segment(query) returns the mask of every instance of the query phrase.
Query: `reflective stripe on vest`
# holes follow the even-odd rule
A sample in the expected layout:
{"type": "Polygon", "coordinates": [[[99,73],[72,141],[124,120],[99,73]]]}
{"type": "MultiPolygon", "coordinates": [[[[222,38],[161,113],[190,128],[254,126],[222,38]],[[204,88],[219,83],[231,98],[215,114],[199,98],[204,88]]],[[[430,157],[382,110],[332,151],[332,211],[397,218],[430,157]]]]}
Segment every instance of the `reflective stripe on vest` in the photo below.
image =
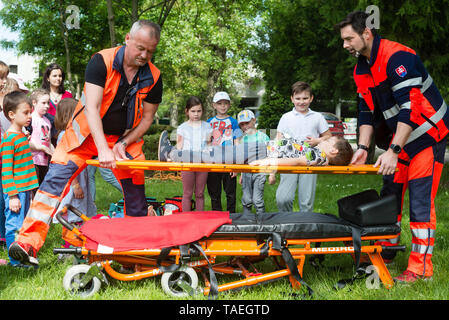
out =
{"type": "Polygon", "coordinates": [[[413,252],[421,254],[432,254],[433,252],[433,246],[427,245],[421,245],[412,243],[411,250],[413,252]]]}
{"type": "Polygon", "coordinates": [[[432,254],[434,245],[430,245],[431,241],[435,238],[435,230],[427,228],[423,228],[425,229],[411,229],[412,235],[412,237],[418,240],[423,240],[428,242],[428,244],[422,244],[412,243],[411,250],[413,252],[421,254],[432,254]]]}
{"type": "MultiPolygon", "coordinates": [[[[427,121],[421,125],[417,128],[413,130],[409,137],[406,144],[407,144],[415,140],[432,128],[432,124],[427,121]]],[[[438,123],[443,118],[446,113],[447,109],[447,105],[443,100],[443,103],[439,110],[429,119],[434,123],[438,123]]]]}

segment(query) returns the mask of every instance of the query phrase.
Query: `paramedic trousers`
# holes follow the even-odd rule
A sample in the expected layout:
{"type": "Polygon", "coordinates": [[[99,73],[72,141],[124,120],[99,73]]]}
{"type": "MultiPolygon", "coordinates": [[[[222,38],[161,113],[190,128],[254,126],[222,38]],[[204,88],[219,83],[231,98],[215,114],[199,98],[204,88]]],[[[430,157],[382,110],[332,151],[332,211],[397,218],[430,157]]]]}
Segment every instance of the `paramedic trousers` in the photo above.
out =
{"type": "MultiPolygon", "coordinates": [[[[69,192],[71,182],[86,166],[86,160],[91,159],[98,156],[98,151],[91,135],[89,135],[81,146],[67,153],[66,161],[53,160],[49,167],[49,170],[44,180],[40,186],[32,202],[17,239],[18,242],[29,244],[37,251],[43,246],[46,237],[53,217],[63,197],[69,192]]],[[[119,181],[123,189],[125,205],[125,215],[130,216],[142,216],[147,215],[147,211],[144,188],[144,174],[142,170],[133,170],[113,169],[112,171],[119,181]]],[[[145,158],[142,152],[143,139],[141,141],[131,144],[126,148],[127,156],[131,159],[144,160],[145,158]]],[[[114,135],[105,135],[108,144],[111,149],[117,141],[119,137],[114,135]]]]}
{"type": "MultiPolygon", "coordinates": [[[[436,219],[435,205],[434,201],[436,196],[444,162],[444,157],[446,146],[446,138],[434,145],[426,148],[410,159],[405,152],[400,153],[397,167],[399,170],[394,175],[384,176],[384,184],[381,192],[381,196],[395,194],[400,205],[398,209],[398,225],[400,226],[402,218],[403,202],[406,189],[409,188],[410,222],[410,226],[412,237],[411,251],[407,269],[421,276],[432,276],[433,272],[433,266],[431,260],[435,241],[436,219]]],[[[399,243],[399,236],[398,238],[389,240],[385,244],[395,245],[399,243]]]]}

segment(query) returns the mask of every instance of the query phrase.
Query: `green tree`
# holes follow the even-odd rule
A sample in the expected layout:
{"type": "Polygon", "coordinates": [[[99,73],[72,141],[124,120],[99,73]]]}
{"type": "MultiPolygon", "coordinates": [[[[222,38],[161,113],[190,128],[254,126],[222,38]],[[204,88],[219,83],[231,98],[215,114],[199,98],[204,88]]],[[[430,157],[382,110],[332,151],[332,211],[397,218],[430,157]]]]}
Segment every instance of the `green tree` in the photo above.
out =
{"type": "Polygon", "coordinates": [[[159,47],[158,66],[162,69],[164,77],[164,83],[167,90],[163,100],[167,98],[172,106],[171,110],[173,119],[177,119],[178,109],[183,108],[187,95],[198,95],[204,102],[206,117],[212,115],[213,111],[211,105],[213,94],[218,90],[228,90],[232,96],[236,96],[235,83],[248,79],[248,66],[250,62],[248,56],[249,40],[254,29],[253,21],[259,1],[235,0],[195,0],[193,1],[179,1],[173,8],[170,15],[165,22],[159,47]]]}
{"type": "MultiPolygon", "coordinates": [[[[340,21],[352,10],[365,10],[370,5],[377,5],[380,11],[380,35],[385,38],[400,42],[416,50],[444,95],[448,97],[449,78],[444,75],[449,66],[449,31],[446,27],[449,21],[449,0],[390,1],[386,0],[355,1],[351,0],[332,1],[316,0],[287,1],[275,0],[266,0],[260,16],[261,21],[258,31],[258,40],[253,47],[252,55],[256,64],[263,72],[268,94],[273,95],[273,91],[283,96],[290,96],[290,85],[299,80],[309,82],[314,90],[316,110],[326,111],[329,103],[334,106],[341,100],[356,100],[356,90],[352,77],[353,68],[356,62],[342,47],[342,41],[334,25],[340,21]]],[[[273,124],[273,115],[268,122],[273,124]]],[[[265,100],[270,101],[270,97],[266,96],[265,100]]]]}
{"type": "MultiPolygon", "coordinates": [[[[9,45],[14,45],[18,52],[38,56],[40,61],[39,70],[43,72],[46,65],[55,62],[61,65],[66,70],[69,89],[73,91],[80,90],[79,84],[83,82],[86,63],[92,54],[108,45],[108,38],[103,36],[108,33],[108,29],[106,8],[103,2],[98,3],[87,0],[51,0],[47,1],[9,0],[3,0],[4,7],[0,11],[0,18],[3,24],[20,35],[17,42],[9,45]],[[72,11],[66,10],[72,5],[79,9],[79,15],[72,11]],[[73,25],[79,18],[79,28],[73,25]]],[[[40,85],[41,79],[38,79],[36,86],[40,85]]]]}

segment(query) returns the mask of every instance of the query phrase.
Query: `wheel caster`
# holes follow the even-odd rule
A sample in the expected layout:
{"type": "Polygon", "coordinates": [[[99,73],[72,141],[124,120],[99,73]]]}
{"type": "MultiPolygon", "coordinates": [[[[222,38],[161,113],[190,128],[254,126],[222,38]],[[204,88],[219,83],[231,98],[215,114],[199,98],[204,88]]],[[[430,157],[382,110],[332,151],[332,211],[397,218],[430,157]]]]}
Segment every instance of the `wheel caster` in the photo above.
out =
{"type": "Polygon", "coordinates": [[[177,270],[173,272],[167,272],[163,273],[161,280],[161,284],[164,291],[167,294],[174,297],[185,297],[193,295],[195,293],[198,286],[198,277],[196,272],[192,267],[182,266],[177,270]]]}
{"type": "Polygon", "coordinates": [[[80,264],[72,266],[68,269],[63,279],[63,286],[65,290],[72,294],[77,295],[81,297],[89,297],[93,295],[98,292],[101,286],[101,280],[92,274],[92,268],[96,268],[96,266],[91,266],[84,264],[80,264]]]}

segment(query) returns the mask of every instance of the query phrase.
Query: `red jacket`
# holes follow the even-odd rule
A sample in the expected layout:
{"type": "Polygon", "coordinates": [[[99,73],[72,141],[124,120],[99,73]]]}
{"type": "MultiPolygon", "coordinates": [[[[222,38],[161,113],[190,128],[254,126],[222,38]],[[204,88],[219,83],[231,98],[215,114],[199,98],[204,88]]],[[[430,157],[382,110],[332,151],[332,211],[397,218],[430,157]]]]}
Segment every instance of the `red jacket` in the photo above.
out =
{"type": "Polygon", "coordinates": [[[446,104],[431,77],[426,70],[421,60],[413,50],[399,43],[380,38],[376,36],[373,43],[370,63],[361,55],[354,70],[354,78],[361,101],[359,105],[359,125],[372,125],[376,128],[382,124],[386,124],[385,130],[389,130],[393,135],[396,131],[397,122],[403,122],[411,126],[413,130],[404,148],[407,153],[412,156],[421,150],[440,141],[448,135],[449,115],[446,104]]]}

